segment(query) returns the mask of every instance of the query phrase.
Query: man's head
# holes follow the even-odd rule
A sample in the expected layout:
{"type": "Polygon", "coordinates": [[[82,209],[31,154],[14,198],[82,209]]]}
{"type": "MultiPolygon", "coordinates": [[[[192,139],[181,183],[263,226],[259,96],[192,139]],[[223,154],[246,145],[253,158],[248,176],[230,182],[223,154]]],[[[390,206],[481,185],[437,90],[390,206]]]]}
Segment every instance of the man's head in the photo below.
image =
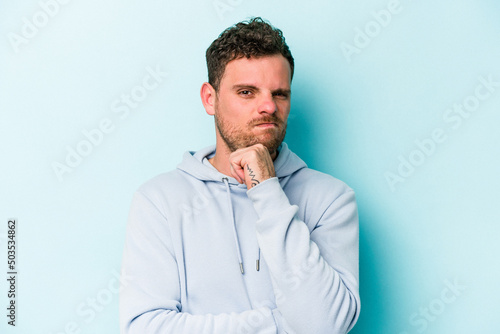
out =
{"type": "Polygon", "coordinates": [[[208,81],[217,92],[227,64],[231,61],[242,57],[251,58],[257,58],[261,57],[281,54],[289,63],[291,71],[291,78],[293,78],[294,68],[294,60],[287,44],[281,30],[275,28],[260,18],[259,16],[248,21],[240,22],[222,32],[216,40],[214,40],[206,52],[206,57],[208,72],[208,81]]]}
{"type": "Polygon", "coordinates": [[[284,139],[288,115],[290,110],[290,90],[294,64],[292,56],[281,32],[259,18],[255,18],[247,22],[241,22],[225,30],[212,44],[207,51],[207,63],[209,75],[209,83],[202,84],[201,93],[202,101],[208,114],[214,115],[217,134],[218,149],[222,143],[230,151],[260,143],[267,147],[270,153],[274,153],[284,139]]]}

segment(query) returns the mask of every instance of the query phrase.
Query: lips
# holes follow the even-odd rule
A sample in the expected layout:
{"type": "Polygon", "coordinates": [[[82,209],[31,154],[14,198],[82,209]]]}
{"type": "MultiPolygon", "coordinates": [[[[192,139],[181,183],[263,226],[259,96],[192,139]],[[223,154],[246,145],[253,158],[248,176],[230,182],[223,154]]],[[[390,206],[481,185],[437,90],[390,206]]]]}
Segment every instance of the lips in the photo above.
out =
{"type": "Polygon", "coordinates": [[[267,123],[260,123],[255,125],[256,128],[263,129],[271,129],[278,128],[277,124],[275,123],[271,123],[265,122],[267,123]]]}

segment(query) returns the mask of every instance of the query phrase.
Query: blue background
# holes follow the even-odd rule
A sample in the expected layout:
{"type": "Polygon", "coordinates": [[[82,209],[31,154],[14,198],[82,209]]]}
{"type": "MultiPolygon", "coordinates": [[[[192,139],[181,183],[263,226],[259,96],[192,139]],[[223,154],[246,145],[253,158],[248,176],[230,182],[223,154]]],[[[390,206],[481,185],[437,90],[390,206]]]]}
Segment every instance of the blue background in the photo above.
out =
{"type": "Polygon", "coordinates": [[[0,259],[5,269],[7,218],[18,218],[18,327],[6,325],[7,281],[0,279],[1,333],[118,333],[118,295],[114,289],[120,265],[129,205],[134,190],[149,178],[176,167],[184,151],[199,149],[215,142],[213,120],[206,115],[199,98],[200,84],[207,79],[204,51],[223,29],[250,16],[261,16],[283,30],[296,62],[291,112],[286,142],[309,166],[344,180],[356,191],[360,216],[360,274],[362,313],[353,333],[449,333],[497,333],[500,292],[498,201],[500,197],[499,157],[500,85],[500,4],[495,1],[316,1],[209,0],[203,1],[70,1],[62,5],[54,0],[24,1],[0,4],[0,153],[0,259]],[[113,128],[102,135],[73,169],[58,176],[53,164],[64,164],[69,151],[87,139],[82,132],[95,130],[106,118],[113,128]],[[164,73],[154,90],[141,90],[144,77],[155,68],[164,73]],[[447,113],[448,109],[465,102],[480,101],[466,118],[447,113]],[[126,114],[121,96],[134,92],[148,95],[126,114]],[[488,90],[483,86],[478,91],[489,96],[479,101],[473,97],[482,79],[497,82],[488,90]],[[429,145],[434,129],[441,129],[443,141],[429,145]],[[416,163],[411,172],[400,167],[401,159],[416,163]],[[391,187],[388,175],[400,177],[391,187]],[[427,154],[415,142],[427,143],[427,154]],[[26,22],[38,23],[30,32],[26,22]]]}

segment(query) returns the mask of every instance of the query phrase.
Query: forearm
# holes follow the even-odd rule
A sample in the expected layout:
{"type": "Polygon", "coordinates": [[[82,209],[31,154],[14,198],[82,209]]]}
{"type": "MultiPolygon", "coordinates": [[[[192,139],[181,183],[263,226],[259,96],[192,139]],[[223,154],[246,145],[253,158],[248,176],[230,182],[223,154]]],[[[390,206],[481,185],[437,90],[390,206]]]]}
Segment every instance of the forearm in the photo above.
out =
{"type": "MultiPolygon", "coordinates": [[[[359,311],[359,301],[357,281],[357,249],[350,254],[333,254],[335,247],[328,246],[332,230],[321,236],[322,251],[313,240],[306,224],[297,218],[297,207],[290,204],[277,179],[268,180],[248,192],[251,199],[260,218],[256,225],[257,237],[264,258],[268,265],[277,300],[277,306],[285,321],[295,333],[346,333],[353,325],[359,311]],[[328,259],[346,256],[350,258],[350,265],[343,267],[342,262],[328,263],[325,259],[325,255],[328,259]]],[[[341,242],[350,243],[349,249],[357,248],[357,225],[342,230],[343,236],[341,242]]],[[[355,206],[349,209],[351,216],[356,213],[356,217],[343,216],[342,219],[357,220],[357,214],[355,206]]]]}
{"type": "Polygon", "coordinates": [[[123,330],[123,334],[142,334],[146,333],[179,334],[193,334],[191,333],[204,334],[233,333],[238,334],[273,334],[277,333],[277,328],[271,310],[266,307],[253,310],[249,310],[241,313],[226,313],[215,315],[210,314],[200,315],[194,315],[186,313],[169,310],[153,310],[143,314],[131,321],[123,330]]]}

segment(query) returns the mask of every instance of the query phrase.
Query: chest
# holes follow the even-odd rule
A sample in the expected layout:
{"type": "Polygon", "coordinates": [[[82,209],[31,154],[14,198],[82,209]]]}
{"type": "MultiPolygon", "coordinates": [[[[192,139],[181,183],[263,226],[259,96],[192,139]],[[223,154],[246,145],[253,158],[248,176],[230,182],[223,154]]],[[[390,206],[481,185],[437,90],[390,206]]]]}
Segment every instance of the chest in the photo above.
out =
{"type": "Polygon", "coordinates": [[[267,266],[262,255],[260,261],[260,270],[256,271],[256,261],[259,255],[259,247],[256,236],[255,224],[258,218],[251,202],[247,197],[234,195],[230,197],[232,208],[229,206],[227,194],[223,192],[214,194],[200,193],[196,196],[191,196],[189,200],[177,206],[178,218],[172,232],[181,283],[181,293],[183,309],[194,314],[204,314],[208,309],[212,313],[231,312],[237,310],[245,310],[253,307],[255,303],[260,304],[274,304],[274,295],[267,266]],[[240,271],[238,246],[241,254],[244,270],[244,275],[240,271]]]}

